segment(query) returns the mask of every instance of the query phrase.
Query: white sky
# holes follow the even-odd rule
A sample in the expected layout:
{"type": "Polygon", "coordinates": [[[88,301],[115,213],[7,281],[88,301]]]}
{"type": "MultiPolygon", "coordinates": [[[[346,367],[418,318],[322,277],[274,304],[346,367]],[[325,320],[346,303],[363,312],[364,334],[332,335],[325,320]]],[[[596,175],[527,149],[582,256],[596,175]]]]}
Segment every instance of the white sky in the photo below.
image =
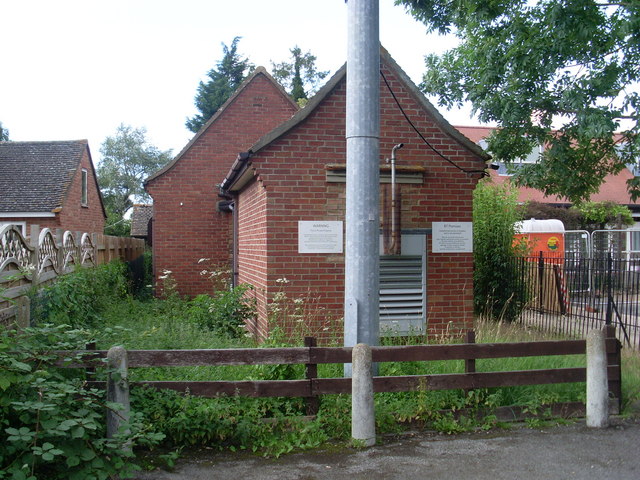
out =
{"type": "MultiPolygon", "coordinates": [[[[290,48],[295,45],[316,55],[318,69],[335,71],[346,61],[346,27],[347,7],[344,0],[23,0],[0,0],[0,44],[2,48],[0,76],[0,120],[9,131],[11,140],[57,140],[88,139],[94,161],[100,161],[99,149],[105,137],[113,135],[119,123],[146,128],[148,140],[162,150],[171,149],[176,155],[193,135],[184,126],[186,118],[197,113],[193,102],[198,83],[222,56],[222,41],[229,46],[234,36],[242,36],[238,50],[255,64],[271,69],[271,61],[288,60],[290,48]]],[[[380,34],[382,44],[417,84],[422,77],[425,53],[444,51],[455,43],[451,38],[426,35],[426,29],[390,0],[380,0],[380,34]]],[[[441,112],[453,124],[478,124],[467,112],[441,112]]]]}

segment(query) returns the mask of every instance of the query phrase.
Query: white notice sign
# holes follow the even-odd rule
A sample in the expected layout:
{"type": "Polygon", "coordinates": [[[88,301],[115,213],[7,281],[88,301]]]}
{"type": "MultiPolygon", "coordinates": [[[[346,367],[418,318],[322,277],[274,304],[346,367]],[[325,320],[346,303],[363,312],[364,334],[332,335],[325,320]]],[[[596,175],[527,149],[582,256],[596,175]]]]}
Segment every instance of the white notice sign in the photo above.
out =
{"type": "Polygon", "coordinates": [[[472,222],[433,222],[432,227],[432,253],[469,253],[473,252],[473,245],[472,222]]]}
{"type": "Polygon", "coordinates": [[[343,221],[298,221],[298,253],[343,253],[343,221]]]}

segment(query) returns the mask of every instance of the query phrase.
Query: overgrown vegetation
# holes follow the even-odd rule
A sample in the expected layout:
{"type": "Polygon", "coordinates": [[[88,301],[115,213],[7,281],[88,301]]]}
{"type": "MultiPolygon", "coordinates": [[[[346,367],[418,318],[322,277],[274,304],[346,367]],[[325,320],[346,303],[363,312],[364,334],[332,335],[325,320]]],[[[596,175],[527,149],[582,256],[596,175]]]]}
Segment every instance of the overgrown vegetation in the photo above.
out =
{"type": "Polygon", "coordinates": [[[517,201],[517,190],[512,189],[507,185],[497,185],[487,181],[481,181],[473,193],[474,256],[474,305],[476,313],[485,316],[510,321],[516,318],[527,299],[521,297],[519,285],[520,280],[515,259],[518,254],[525,253],[522,246],[514,243],[516,223],[521,220],[521,213],[517,201]]]}
{"type": "MultiPolygon", "coordinates": [[[[114,478],[132,478],[139,468],[133,461],[132,447],[153,445],[163,438],[162,434],[153,433],[141,414],[135,412],[114,437],[106,438],[105,409],[119,410],[117,405],[106,402],[104,391],[88,388],[84,373],[77,371],[69,372],[55,366],[58,357],[54,351],[84,349],[87,342],[95,340],[88,331],[61,326],[43,325],[37,328],[28,328],[21,332],[3,330],[0,346],[0,478],[19,480],[54,479],[77,480],[114,478]]],[[[78,354],[65,359],[68,363],[81,358],[78,354]]]]}
{"type": "MultiPolygon", "coordinates": [[[[46,315],[39,317],[40,321],[57,321],[59,326],[41,324],[22,333],[3,332],[0,355],[0,478],[33,479],[80,478],[113,478],[116,471],[123,479],[135,472],[139,448],[159,445],[171,452],[163,457],[170,462],[181,449],[196,446],[216,449],[245,450],[276,456],[295,450],[313,448],[328,441],[349,442],[351,400],[349,395],[322,396],[318,416],[307,418],[305,404],[301,398],[262,398],[224,397],[209,399],[139,387],[132,388],[132,412],[128,435],[105,439],[103,392],[87,388],[85,371],[53,368],[54,350],[82,349],[87,341],[96,341],[100,350],[119,344],[128,349],[182,349],[280,346],[300,342],[279,330],[260,346],[236,324],[251,311],[243,296],[246,288],[221,291],[209,298],[184,299],[172,293],[165,299],[137,299],[123,292],[126,277],[123,265],[113,264],[90,272],[82,270],[55,287],[48,287],[41,295],[50,300],[46,315]],[[78,286],[74,303],[95,301],[89,322],[84,318],[88,307],[74,307],[64,316],[64,302],[55,296],[65,295],[78,286]],[[90,285],[79,287],[80,277],[90,285]],[[133,451],[121,448],[131,444],[133,451]],[[109,290],[115,292],[109,301],[109,290]]],[[[410,425],[451,433],[500,426],[492,410],[501,405],[522,405],[532,413],[544,414],[548,402],[583,400],[584,383],[496,389],[403,392],[375,394],[377,432],[397,432],[410,425]]],[[[129,380],[248,380],[304,378],[303,366],[234,366],[132,369],[129,380]]],[[[476,361],[477,371],[528,369],[584,365],[582,356],[570,356],[476,361]]],[[[406,375],[460,372],[464,369],[463,361],[384,363],[379,367],[382,375],[406,375]]],[[[480,323],[477,335],[479,342],[513,341],[538,338],[534,331],[502,323],[480,323]]],[[[625,374],[626,405],[640,396],[640,379],[625,374]]],[[[278,308],[289,313],[294,323],[302,302],[279,298],[278,308]]],[[[342,365],[319,365],[319,377],[342,377],[342,365]]],[[[385,339],[386,344],[426,342],[424,337],[385,339]]]]}
{"type": "Polygon", "coordinates": [[[34,321],[38,324],[53,324],[58,325],[65,324],[75,328],[98,328],[102,322],[102,313],[108,309],[114,302],[122,301],[127,298],[129,287],[127,282],[126,267],[123,263],[114,262],[94,268],[79,268],[72,274],[60,276],[55,283],[36,291],[31,296],[34,321]]]}

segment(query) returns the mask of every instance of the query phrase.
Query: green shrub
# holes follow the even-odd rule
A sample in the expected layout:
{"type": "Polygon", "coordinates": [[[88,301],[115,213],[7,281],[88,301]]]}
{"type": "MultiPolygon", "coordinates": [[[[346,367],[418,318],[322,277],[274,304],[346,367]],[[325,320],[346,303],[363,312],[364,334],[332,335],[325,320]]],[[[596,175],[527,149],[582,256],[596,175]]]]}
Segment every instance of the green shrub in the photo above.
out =
{"type": "MultiPolygon", "coordinates": [[[[20,333],[3,331],[0,346],[0,479],[9,478],[16,480],[59,479],[76,480],[113,478],[116,474],[123,478],[131,478],[137,468],[131,448],[140,445],[151,445],[161,440],[162,436],[148,432],[138,416],[132,413],[131,418],[113,438],[106,438],[105,408],[117,409],[116,405],[105,402],[105,392],[88,388],[82,371],[54,367],[56,350],[73,350],[82,348],[91,338],[86,331],[72,330],[68,325],[54,326],[47,325],[40,328],[29,328],[20,333]]],[[[78,356],[64,360],[79,360],[78,356]]]]}
{"type": "Polygon", "coordinates": [[[217,334],[233,338],[238,336],[245,332],[243,328],[246,321],[252,318],[255,314],[255,304],[252,298],[248,297],[246,293],[252,287],[249,285],[240,285],[232,289],[216,291],[212,296],[206,295],[198,295],[190,302],[187,311],[189,318],[217,334]]]}
{"type": "Polygon", "coordinates": [[[497,185],[485,181],[479,183],[474,192],[473,199],[474,249],[474,305],[476,313],[499,319],[511,321],[519,315],[525,300],[520,293],[525,290],[519,287],[522,280],[519,276],[515,260],[516,252],[514,245],[515,223],[521,220],[517,199],[517,190],[511,190],[506,186],[497,185]]]}
{"type": "Polygon", "coordinates": [[[100,326],[101,312],[105,310],[112,302],[124,299],[128,292],[126,266],[120,262],[112,262],[105,265],[89,268],[78,267],[74,272],[61,276],[53,283],[37,291],[32,297],[33,316],[36,324],[68,324],[75,328],[94,327],[100,326]]]}

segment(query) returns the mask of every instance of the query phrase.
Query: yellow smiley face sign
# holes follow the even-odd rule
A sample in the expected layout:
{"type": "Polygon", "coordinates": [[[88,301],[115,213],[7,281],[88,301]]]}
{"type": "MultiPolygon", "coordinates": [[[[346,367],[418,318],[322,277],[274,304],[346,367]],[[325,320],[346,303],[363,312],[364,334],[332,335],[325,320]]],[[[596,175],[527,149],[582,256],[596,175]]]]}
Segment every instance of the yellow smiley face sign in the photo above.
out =
{"type": "Polygon", "coordinates": [[[554,236],[553,236],[548,239],[547,243],[547,247],[549,251],[556,251],[559,247],[560,241],[558,237],[554,236]]]}

